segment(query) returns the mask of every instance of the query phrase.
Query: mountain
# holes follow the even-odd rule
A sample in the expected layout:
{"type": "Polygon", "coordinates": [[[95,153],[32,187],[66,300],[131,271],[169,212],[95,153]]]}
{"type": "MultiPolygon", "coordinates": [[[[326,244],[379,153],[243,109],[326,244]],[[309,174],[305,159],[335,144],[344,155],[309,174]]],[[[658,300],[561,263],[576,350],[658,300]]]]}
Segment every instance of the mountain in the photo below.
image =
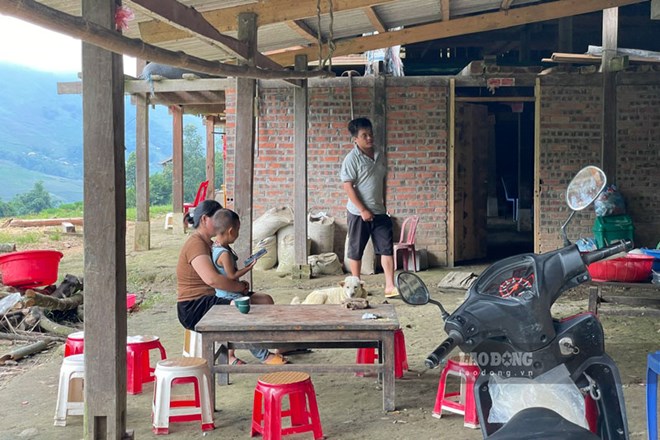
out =
{"type": "MultiPolygon", "coordinates": [[[[56,201],[64,203],[82,200],[83,153],[82,140],[82,95],[57,95],[57,83],[78,81],[77,73],[51,73],[0,62],[0,164],[0,200],[9,202],[15,195],[31,190],[35,182],[41,180],[56,201]]],[[[159,163],[172,156],[172,121],[167,108],[160,105],[150,109],[150,145],[149,149],[150,169],[152,173],[160,170],[159,163]]],[[[135,150],[135,110],[128,95],[125,100],[125,137],[126,155],[135,150]]],[[[192,124],[196,126],[199,133],[203,135],[203,123],[200,117],[184,115],[184,125],[192,124]]]]}

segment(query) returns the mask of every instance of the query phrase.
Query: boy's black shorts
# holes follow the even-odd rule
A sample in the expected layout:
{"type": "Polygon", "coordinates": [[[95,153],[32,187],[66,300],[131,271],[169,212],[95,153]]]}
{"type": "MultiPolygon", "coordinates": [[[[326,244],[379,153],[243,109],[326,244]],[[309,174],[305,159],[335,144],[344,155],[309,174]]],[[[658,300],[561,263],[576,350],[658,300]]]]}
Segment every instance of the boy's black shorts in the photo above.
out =
{"type": "Polygon", "coordinates": [[[373,221],[367,222],[363,221],[361,216],[354,215],[349,212],[347,214],[348,238],[347,258],[358,261],[362,259],[363,253],[370,236],[374,246],[375,254],[380,255],[393,256],[393,224],[389,215],[385,214],[375,215],[373,221]]]}

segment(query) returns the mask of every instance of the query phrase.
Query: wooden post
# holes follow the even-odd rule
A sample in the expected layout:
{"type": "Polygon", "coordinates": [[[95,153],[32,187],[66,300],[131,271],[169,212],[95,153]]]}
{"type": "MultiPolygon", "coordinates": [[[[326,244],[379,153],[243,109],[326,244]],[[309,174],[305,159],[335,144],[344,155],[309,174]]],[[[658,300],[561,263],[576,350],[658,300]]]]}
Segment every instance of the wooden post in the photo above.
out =
{"type": "Polygon", "coordinates": [[[183,109],[179,106],[171,106],[170,111],[172,115],[173,123],[173,132],[172,193],[173,217],[173,232],[176,234],[182,234],[186,231],[183,222],[183,174],[184,170],[183,157],[183,109]]]}
{"type": "MultiPolygon", "coordinates": [[[[82,46],[83,96],[84,223],[85,334],[85,392],[84,434],[86,439],[126,439],[126,338],[127,334],[126,311],[126,247],[124,123],[124,80],[122,56],[83,42],[82,46]]],[[[82,0],[82,18],[114,30],[115,8],[122,3],[113,0],[82,0]]]]}
{"type": "Polygon", "coordinates": [[[449,85],[449,97],[448,108],[449,112],[448,123],[448,141],[447,150],[448,161],[447,165],[448,173],[447,190],[448,194],[447,215],[447,266],[453,268],[455,264],[455,248],[456,244],[454,216],[455,216],[455,159],[455,133],[456,129],[455,124],[455,79],[451,77],[449,85]]]}
{"type": "Polygon", "coordinates": [[[649,17],[653,20],[657,20],[660,19],[660,0],[651,0],[651,17],[649,17]]]}
{"type": "Polygon", "coordinates": [[[215,199],[215,139],[214,135],[215,123],[216,118],[212,115],[208,115],[205,117],[206,139],[206,178],[209,182],[206,199],[215,199]]]}
{"type": "Polygon", "coordinates": [[[559,52],[569,53],[573,52],[573,17],[566,17],[558,19],[558,48],[559,52]]]}
{"type": "Polygon", "coordinates": [[[534,116],[534,190],[533,198],[534,216],[533,224],[534,246],[534,253],[542,253],[540,237],[541,227],[541,189],[540,173],[541,141],[540,137],[541,133],[541,107],[542,91],[540,78],[536,78],[534,95],[535,99],[534,116]]]}
{"type": "Polygon", "coordinates": [[[602,146],[601,150],[602,166],[604,171],[608,177],[608,182],[616,182],[616,171],[617,149],[616,141],[617,125],[616,84],[616,73],[612,68],[611,60],[616,56],[618,31],[618,8],[611,8],[603,10],[603,32],[602,37],[603,51],[601,63],[601,68],[603,85],[602,102],[602,146]]]}
{"type": "MultiPolygon", "coordinates": [[[[241,262],[251,254],[253,213],[252,209],[253,199],[253,190],[255,123],[255,102],[256,80],[248,78],[237,78],[236,83],[237,90],[236,105],[236,145],[234,151],[235,176],[234,181],[234,207],[241,220],[241,233],[235,244],[234,249],[239,257],[241,262]]],[[[246,62],[254,66],[254,54],[256,53],[257,37],[256,14],[252,13],[240,13],[238,17],[238,39],[248,44],[250,57],[246,62]]],[[[250,271],[245,277],[251,283],[252,275],[250,271]]]]}
{"type": "Polygon", "coordinates": [[[134,242],[134,249],[138,251],[150,250],[149,183],[149,135],[148,128],[149,124],[148,95],[144,93],[134,95],[136,110],[136,207],[136,220],[134,242]]]}
{"type": "MultiPolygon", "coordinates": [[[[301,271],[294,271],[294,277],[301,278],[303,274],[311,276],[311,270],[303,270],[308,267],[307,242],[307,198],[308,194],[307,163],[308,86],[307,81],[303,80],[301,86],[294,88],[294,218],[294,262],[301,271]],[[300,276],[296,276],[299,272],[300,276]]],[[[301,71],[307,71],[307,55],[296,55],[295,60],[295,69],[301,71]]]]}

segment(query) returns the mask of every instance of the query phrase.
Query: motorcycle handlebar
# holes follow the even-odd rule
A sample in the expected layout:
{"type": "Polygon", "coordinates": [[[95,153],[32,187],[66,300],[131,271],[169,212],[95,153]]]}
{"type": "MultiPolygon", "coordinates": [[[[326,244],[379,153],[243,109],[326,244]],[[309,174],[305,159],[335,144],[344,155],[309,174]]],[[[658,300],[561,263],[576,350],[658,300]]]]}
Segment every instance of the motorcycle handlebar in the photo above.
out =
{"type": "Polygon", "coordinates": [[[428,369],[437,368],[444,359],[455,347],[463,342],[463,337],[458,331],[453,330],[450,331],[448,336],[432,353],[428,355],[425,361],[425,365],[428,369]]]}
{"type": "Polygon", "coordinates": [[[631,240],[624,240],[616,244],[594,251],[592,251],[582,255],[582,259],[585,265],[588,265],[594,262],[602,260],[612,255],[625,251],[632,249],[633,246],[631,240]]]}

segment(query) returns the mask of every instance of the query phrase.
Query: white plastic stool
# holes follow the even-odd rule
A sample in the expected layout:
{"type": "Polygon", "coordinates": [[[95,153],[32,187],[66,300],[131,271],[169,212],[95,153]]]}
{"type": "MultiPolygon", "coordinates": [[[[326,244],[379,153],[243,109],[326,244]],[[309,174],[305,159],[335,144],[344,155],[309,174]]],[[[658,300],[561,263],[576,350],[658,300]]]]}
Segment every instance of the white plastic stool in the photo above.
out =
{"type": "Polygon", "coordinates": [[[202,430],[207,431],[215,429],[213,417],[212,404],[210,398],[211,374],[206,360],[198,357],[178,357],[159,361],[156,366],[155,375],[154,397],[152,408],[152,429],[155,434],[169,434],[169,422],[178,422],[201,421],[202,430]],[[172,385],[192,384],[194,388],[194,399],[182,400],[180,395],[175,401],[171,399],[172,385]]]}
{"type": "Polygon", "coordinates": [[[84,354],[78,354],[65,357],[61,366],[60,373],[57,404],[54,419],[54,426],[66,426],[66,419],[67,415],[84,415],[84,354]]]}
{"type": "Polygon", "coordinates": [[[183,357],[202,357],[202,349],[201,334],[192,330],[186,329],[185,328],[184,339],[183,357]]]}
{"type": "Polygon", "coordinates": [[[169,229],[173,229],[173,213],[167,213],[165,219],[164,229],[166,230],[169,229]]]}

